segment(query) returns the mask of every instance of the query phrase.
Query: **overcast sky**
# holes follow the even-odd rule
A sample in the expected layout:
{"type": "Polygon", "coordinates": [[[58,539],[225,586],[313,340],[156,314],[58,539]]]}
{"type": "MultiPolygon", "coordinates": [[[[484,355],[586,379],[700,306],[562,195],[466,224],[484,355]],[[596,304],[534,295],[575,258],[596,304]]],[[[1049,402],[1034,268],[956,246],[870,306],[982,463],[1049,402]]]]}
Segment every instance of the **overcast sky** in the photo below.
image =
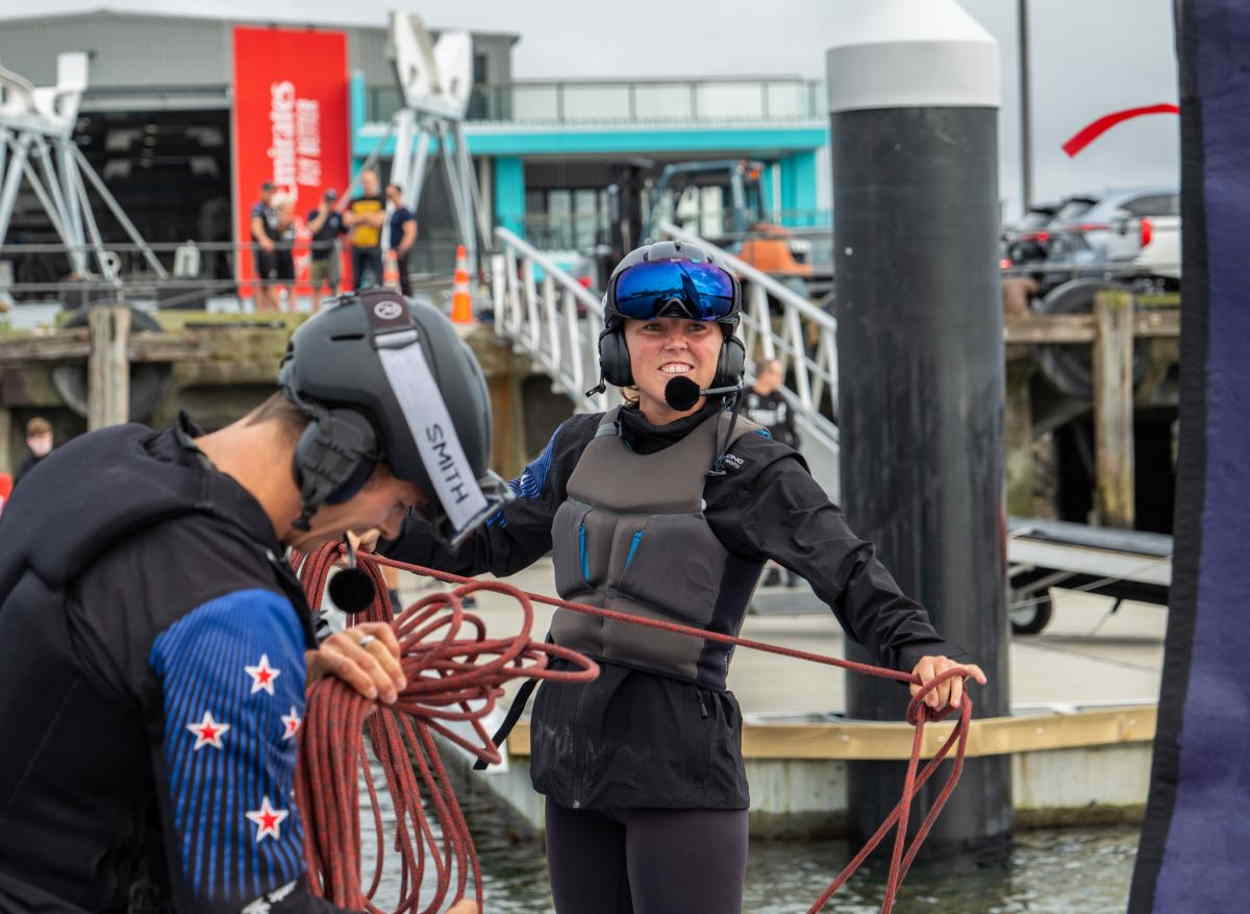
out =
{"type": "MultiPolygon", "coordinates": [[[[433,28],[459,27],[519,32],[514,58],[515,78],[639,77],[786,74],[823,78],[824,52],[835,39],[838,20],[868,0],[640,0],[612,5],[572,0],[423,0],[403,7],[418,12],[433,28]]],[[[1178,117],[1154,116],[1122,124],[1072,160],[1061,151],[1061,142],[1096,117],[1122,108],[1176,101],[1177,87],[1171,0],[1029,0],[1032,54],[1035,198],[1044,199],[1089,188],[1178,182],[1178,117]]],[[[1003,87],[1000,188],[1010,217],[1019,209],[1019,111],[1016,0],[962,0],[963,7],[999,41],[1003,87]]],[[[7,14],[35,14],[100,6],[257,18],[255,0],[0,0],[7,14]]],[[[283,20],[383,23],[394,0],[267,0],[264,14],[283,20]]]]}

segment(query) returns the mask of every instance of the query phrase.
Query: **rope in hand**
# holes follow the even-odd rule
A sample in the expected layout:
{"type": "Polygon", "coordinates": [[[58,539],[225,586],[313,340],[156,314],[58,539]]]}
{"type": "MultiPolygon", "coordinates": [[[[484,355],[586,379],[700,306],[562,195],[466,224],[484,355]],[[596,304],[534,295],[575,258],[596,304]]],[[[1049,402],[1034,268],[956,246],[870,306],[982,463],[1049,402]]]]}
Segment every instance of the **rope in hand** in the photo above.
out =
{"type": "MultiPolygon", "coordinates": [[[[925,725],[948,716],[925,705],[926,696],[947,680],[964,674],[956,667],[923,684],[912,674],[527,592],[501,583],[488,583],[371,554],[361,554],[359,563],[374,578],[377,598],[367,614],[367,621],[392,621],[381,565],[460,585],[449,593],[435,593],[412,605],[393,621],[401,648],[401,664],[409,684],[389,708],[365,698],[335,679],[320,680],[310,691],[301,740],[296,796],[307,830],[305,849],[312,890],[343,906],[383,913],[369,902],[381,879],[382,818],[361,734],[365,727],[384,770],[396,813],[395,846],[401,858],[401,903],[394,912],[415,911],[427,852],[438,874],[438,894],[420,914],[433,914],[446,895],[452,867],[458,873],[455,901],[462,897],[468,870],[472,870],[481,905],[480,872],[473,844],[430,731],[434,730],[490,764],[501,759],[480,722],[503,694],[502,683],[517,676],[587,682],[598,675],[597,664],[573,651],[529,640],[535,603],[739,646],[919,686],[905,713],[915,730],[900,801],[864,846],[811,906],[808,914],[820,912],[894,827],[896,831],[881,912],[891,914],[902,881],[962,775],[972,707],[966,691],[952,733],[921,769],[925,725]],[[481,589],[517,598],[523,610],[522,630],[512,639],[487,639],[483,621],[462,609],[461,598],[481,589]],[[373,809],[379,854],[369,891],[361,892],[357,765],[363,773],[373,809]],[[954,749],[951,771],[910,843],[906,840],[912,801],[954,749]],[[423,811],[420,788],[405,754],[405,745],[415,763],[445,839],[440,852],[423,811]],[[469,720],[481,744],[469,743],[440,721],[469,720]],[[548,656],[558,656],[580,667],[566,672],[545,669],[548,656]],[[455,640],[466,621],[475,631],[475,639],[455,640]],[[426,638],[445,628],[443,640],[426,642],[426,638]],[[494,658],[477,667],[478,657],[494,658]]],[[[314,606],[318,605],[330,569],[342,551],[338,544],[327,545],[304,563],[300,577],[314,606]]]]}
{"type": "MultiPolygon", "coordinates": [[[[393,618],[387,586],[375,561],[360,564],[374,581],[375,599],[362,620],[389,622],[395,628],[406,685],[392,706],[367,699],[335,677],[320,678],[310,689],[300,737],[295,796],[305,827],[305,853],[310,891],[341,907],[383,914],[371,901],[381,884],[387,843],[381,802],[363,737],[366,733],[384,776],[395,816],[393,846],[400,859],[399,901],[393,912],[435,914],[452,891],[452,902],[464,897],[468,873],[473,873],[477,904],[481,908],[481,876],[473,842],[432,734],[437,733],[475,755],[497,764],[502,759],[481,722],[504,694],[502,683],[517,676],[585,683],[600,672],[596,663],[566,648],[530,640],[534,611],[528,595],[505,583],[470,582],[450,592],[431,594],[393,618]],[[492,591],[517,599],[522,612],[521,630],[512,638],[488,639],[481,619],[463,609],[463,597],[479,591],[492,591]],[[378,850],[368,890],[362,888],[359,780],[366,784],[378,850]],[[428,860],[435,868],[436,890],[423,909],[419,899],[428,860]],[[473,743],[446,726],[451,721],[468,721],[477,739],[473,743]],[[563,672],[546,669],[549,656],[571,661],[578,669],[563,672]],[[427,816],[426,802],[432,807],[442,838],[441,845],[427,816]]],[[[299,577],[316,608],[329,573],[341,553],[340,546],[331,545],[306,558],[299,577]]]]}

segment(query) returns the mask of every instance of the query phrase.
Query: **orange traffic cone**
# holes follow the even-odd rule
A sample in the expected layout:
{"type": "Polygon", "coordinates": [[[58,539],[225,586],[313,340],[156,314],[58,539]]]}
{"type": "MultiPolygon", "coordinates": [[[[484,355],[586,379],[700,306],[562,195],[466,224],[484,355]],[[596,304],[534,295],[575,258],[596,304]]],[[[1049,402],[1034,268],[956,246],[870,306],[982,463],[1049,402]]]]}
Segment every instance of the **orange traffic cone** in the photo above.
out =
{"type": "Polygon", "coordinates": [[[396,252],[392,251],[387,251],[384,257],[384,262],[382,284],[387,288],[396,290],[400,288],[400,282],[396,252]]]}
{"type": "Polygon", "coordinates": [[[451,319],[453,323],[464,324],[472,323],[473,319],[466,248],[462,245],[458,245],[456,252],[456,260],[453,284],[451,319]]]}

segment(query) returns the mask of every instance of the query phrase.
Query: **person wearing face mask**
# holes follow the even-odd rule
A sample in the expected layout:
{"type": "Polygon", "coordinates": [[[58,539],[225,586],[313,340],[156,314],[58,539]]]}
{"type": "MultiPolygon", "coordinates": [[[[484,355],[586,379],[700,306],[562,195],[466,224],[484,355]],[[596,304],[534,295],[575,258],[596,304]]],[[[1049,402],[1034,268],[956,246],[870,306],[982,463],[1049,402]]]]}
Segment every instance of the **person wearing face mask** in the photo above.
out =
{"type": "MultiPolygon", "coordinates": [[[[296,750],[308,680],[336,675],[366,697],[391,704],[405,685],[395,633],[387,623],[363,623],[317,644],[304,592],[284,556],[288,546],[307,553],[350,532],[378,528],[395,536],[408,511],[421,510],[430,535],[460,538],[496,509],[504,486],[487,472],[490,430],[489,401],[481,369],[441,312],[383,290],[339,300],[296,329],[282,363],[276,393],[238,422],[206,434],[185,415],[163,432],[131,423],[92,431],[56,450],[15,492],[0,518],[0,859],[0,912],[253,914],[333,914],[340,909],[309,893],[300,814],[293,797],[296,750]]],[[[476,911],[470,901],[451,909],[457,914],[476,911]]]]}
{"type": "MultiPolygon", "coordinates": [[[[936,633],[923,607],[902,593],[868,542],[859,539],[811,476],[802,456],[736,413],[746,352],[734,333],[742,312],[740,283],[693,243],[661,242],[630,252],[609,277],[598,351],[603,382],[623,388],[628,404],[602,413],[574,416],[559,427],[539,457],[511,485],[517,497],[452,551],[432,541],[420,520],[409,520],[400,538],[378,544],[391,557],[464,575],[514,573],[551,551],[559,596],[623,612],[737,635],[762,567],[770,558],[808,579],[849,636],[873,649],[883,666],[914,672],[924,682],[955,666],[982,684],[986,676],[936,633]]],[[[603,672],[588,685],[546,683],[538,689],[531,722],[531,771],[534,788],[546,796],[546,834],[549,869],[557,914],[603,912],[733,914],[740,912],[746,868],[749,795],[741,749],[742,712],[726,683],[732,648],[716,642],[557,609],[549,635],[555,642],[596,658],[603,672]]],[[[955,677],[929,695],[932,707],[958,707],[964,679],[955,677]]]]}
{"type": "Polygon", "coordinates": [[[13,481],[14,487],[50,454],[54,446],[53,430],[49,422],[41,417],[34,417],[28,421],[26,428],[26,443],[28,454],[16,472],[13,481]]]}

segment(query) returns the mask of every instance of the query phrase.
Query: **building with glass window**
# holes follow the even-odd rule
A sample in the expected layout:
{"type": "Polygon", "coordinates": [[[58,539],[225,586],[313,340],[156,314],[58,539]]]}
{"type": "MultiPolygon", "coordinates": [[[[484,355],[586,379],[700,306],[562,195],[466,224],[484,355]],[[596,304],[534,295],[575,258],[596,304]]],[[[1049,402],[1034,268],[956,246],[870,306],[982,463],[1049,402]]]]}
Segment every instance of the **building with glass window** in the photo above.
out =
{"type": "MultiPolygon", "coordinates": [[[[484,203],[494,224],[504,225],[546,248],[585,249],[600,241],[622,209],[631,210],[668,164],[705,160],[751,160],[761,164],[759,187],[766,206],[785,224],[819,224],[828,220],[827,120],[820,86],[798,77],[762,76],[731,79],[657,78],[647,75],[627,80],[537,82],[514,78],[511,52],[521,35],[474,32],[473,91],[466,131],[484,203]]],[[[58,52],[86,49],[90,54],[90,87],[83,101],[78,143],[146,238],[156,241],[226,240],[231,226],[232,27],[269,25],[346,34],[348,55],[350,154],[356,167],[377,151],[384,181],[394,140],[387,128],[400,98],[386,55],[386,28],[328,23],[249,21],[218,17],[173,16],[126,8],[124,1],[77,12],[31,17],[0,17],[0,64],[44,86],[53,82],[58,52]]],[[[705,234],[716,234],[727,227],[728,180],[711,173],[681,203],[677,215],[705,234]]],[[[443,180],[435,173],[427,179],[418,212],[421,245],[435,245],[454,236],[443,180]]],[[[16,216],[13,231],[40,237],[39,208],[31,202],[16,216]]]]}

